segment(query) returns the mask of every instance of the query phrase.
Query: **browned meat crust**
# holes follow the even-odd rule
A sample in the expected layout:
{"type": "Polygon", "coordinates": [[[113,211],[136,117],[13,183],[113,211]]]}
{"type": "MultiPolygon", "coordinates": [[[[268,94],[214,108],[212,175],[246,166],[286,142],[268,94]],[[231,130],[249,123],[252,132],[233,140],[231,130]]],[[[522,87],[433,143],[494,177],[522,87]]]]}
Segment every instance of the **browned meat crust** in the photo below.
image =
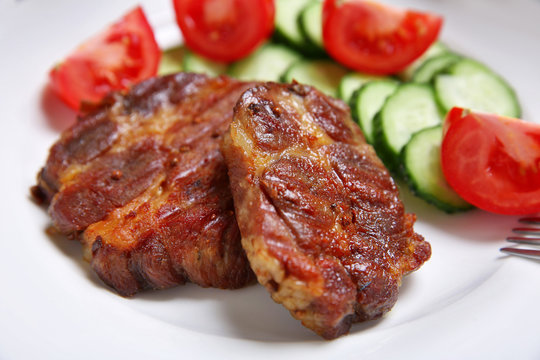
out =
{"type": "Polygon", "coordinates": [[[91,113],[80,118],[72,128],[62,134],[60,139],[51,149],[46,165],[38,176],[38,183],[33,192],[49,205],[49,212],[56,227],[64,234],[78,234],[92,267],[103,281],[122,295],[129,296],[145,288],[161,289],[191,281],[205,287],[238,288],[251,281],[253,276],[241,246],[225,164],[219,148],[222,136],[229,126],[233,107],[240,95],[252,84],[238,82],[225,77],[211,78],[201,75],[181,73],[142,82],[125,95],[113,94],[91,113]]]}
{"type": "Polygon", "coordinates": [[[340,101],[328,97],[310,87],[298,84],[286,85],[269,83],[247,90],[242,96],[235,108],[234,119],[222,148],[228,167],[238,223],[242,234],[242,243],[258,281],[266,287],[275,301],[281,303],[306,326],[328,339],[347,333],[353,322],[378,318],[391,309],[397,298],[402,276],[420,267],[431,255],[430,245],[413,231],[414,215],[405,213],[395,184],[385,168],[350,117],[348,108],[340,101]]]}

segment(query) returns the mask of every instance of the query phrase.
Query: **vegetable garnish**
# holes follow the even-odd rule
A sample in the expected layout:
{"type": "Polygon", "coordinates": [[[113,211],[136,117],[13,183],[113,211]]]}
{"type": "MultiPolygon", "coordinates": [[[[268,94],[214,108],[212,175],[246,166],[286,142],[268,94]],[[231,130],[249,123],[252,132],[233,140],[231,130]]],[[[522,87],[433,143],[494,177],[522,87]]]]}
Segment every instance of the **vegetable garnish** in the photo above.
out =
{"type": "Polygon", "coordinates": [[[448,182],[457,193],[473,205],[490,212],[516,215],[540,212],[540,124],[492,114],[469,111],[455,106],[447,115],[444,126],[444,135],[441,150],[441,162],[443,171],[448,182]]]}
{"type": "Polygon", "coordinates": [[[50,77],[52,88],[67,105],[76,110],[80,108],[82,102],[95,103],[99,101],[108,93],[113,90],[127,89],[133,84],[150,77],[156,75],[161,53],[151,28],[141,7],[137,7],[116,22],[81,45],[62,62],[51,70],[50,77]]]}
{"type": "Polygon", "coordinates": [[[275,9],[273,0],[173,0],[177,21],[183,35],[186,45],[195,52],[212,60],[224,62],[230,62],[243,58],[252,52],[266,39],[270,36],[273,30],[275,9]]]}
{"type": "Polygon", "coordinates": [[[443,22],[442,17],[429,13],[410,10],[403,10],[380,4],[372,1],[354,0],[345,1],[331,0],[325,0],[323,7],[323,38],[325,49],[337,61],[349,67],[358,71],[382,75],[397,73],[423,54],[437,38],[443,22]]]}

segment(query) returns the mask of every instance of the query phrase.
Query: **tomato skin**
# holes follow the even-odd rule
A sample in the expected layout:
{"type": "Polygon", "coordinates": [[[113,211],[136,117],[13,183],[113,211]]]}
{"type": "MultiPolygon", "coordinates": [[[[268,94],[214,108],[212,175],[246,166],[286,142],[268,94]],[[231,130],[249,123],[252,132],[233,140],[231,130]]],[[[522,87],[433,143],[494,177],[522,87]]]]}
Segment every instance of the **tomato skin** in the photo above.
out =
{"type": "Polygon", "coordinates": [[[437,38],[443,23],[442,17],[428,13],[394,8],[371,1],[357,0],[325,0],[323,6],[323,42],[328,53],[337,61],[350,68],[363,72],[379,75],[385,75],[397,73],[423,54],[437,38]]]}
{"type": "Polygon", "coordinates": [[[273,0],[173,0],[177,22],[182,32],[186,45],[195,52],[211,60],[228,63],[246,57],[271,35],[274,25],[275,6],[273,0]]]}
{"type": "Polygon", "coordinates": [[[64,102],[73,109],[78,110],[83,102],[94,103],[99,102],[109,91],[127,89],[133,84],[156,75],[161,53],[151,28],[141,7],[136,7],[116,22],[82,44],[76,49],[63,61],[52,69],[49,74],[51,87],[64,102]]]}
{"type": "Polygon", "coordinates": [[[449,111],[445,120],[443,141],[441,147],[441,163],[443,172],[450,186],[468,202],[484,210],[500,214],[515,215],[531,214],[540,212],[540,124],[533,123],[492,114],[473,112],[455,107],[449,111]]]}

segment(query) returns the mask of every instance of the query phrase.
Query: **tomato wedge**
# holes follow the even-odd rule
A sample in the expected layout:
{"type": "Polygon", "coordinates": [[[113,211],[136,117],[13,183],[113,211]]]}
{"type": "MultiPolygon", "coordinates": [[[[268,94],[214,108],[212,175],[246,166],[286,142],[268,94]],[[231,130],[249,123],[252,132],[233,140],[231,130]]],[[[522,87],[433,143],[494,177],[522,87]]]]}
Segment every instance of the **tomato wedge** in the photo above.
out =
{"type": "Polygon", "coordinates": [[[196,53],[213,60],[223,62],[231,62],[243,58],[249,54],[266,39],[270,36],[273,30],[274,22],[275,8],[273,0],[173,0],[177,22],[182,32],[186,45],[196,53]]]}
{"type": "Polygon", "coordinates": [[[444,134],[441,150],[441,159],[442,169],[450,186],[467,201],[480,208],[495,213],[520,215],[540,212],[540,124],[533,123],[492,114],[473,112],[455,107],[447,114],[444,126],[444,134]]]}
{"type": "Polygon", "coordinates": [[[95,103],[99,101],[110,91],[126,89],[135,83],[152,76],[156,75],[161,53],[151,28],[141,7],[137,7],[103,31],[82,44],[62,62],[51,70],[50,77],[52,88],[66,104],[74,109],[78,110],[83,102],[95,103]]]}
{"type": "Polygon", "coordinates": [[[437,38],[443,22],[442,17],[429,13],[398,9],[371,1],[357,0],[325,0],[323,6],[323,42],[328,53],[337,61],[353,69],[363,72],[381,75],[397,73],[423,54],[437,38]]]}

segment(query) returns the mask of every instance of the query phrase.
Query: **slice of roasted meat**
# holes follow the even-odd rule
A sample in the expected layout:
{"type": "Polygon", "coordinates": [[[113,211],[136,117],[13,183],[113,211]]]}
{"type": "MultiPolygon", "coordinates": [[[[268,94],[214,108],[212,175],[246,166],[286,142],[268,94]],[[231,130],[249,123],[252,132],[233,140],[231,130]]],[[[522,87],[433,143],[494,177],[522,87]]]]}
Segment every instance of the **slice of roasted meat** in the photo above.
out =
{"type": "Polygon", "coordinates": [[[191,281],[205,287],[238,288],[254,279],[240,242],[240,235],[235,218],[227,171],[219,146],[232,118],[234,104],[242,93],[253,84],[239,82],[225,77],[211,78],[196,74],[180,73],[175,75],[151,79],[136,86],[127,94],[112,93],[97,109],[79,119],[73,127],[62,134],[58,142],[52,147],[46,164],[38,176],[38,184],[32,192],[47,203],[54,224],[61,233],[77,235],[83,244],[86,257],[100,278],[122,295],[129,296],[145,288],[161,289],[191,281]]]}
{"type": "Polygon", "coordinates": [[[431,255],[430,245],[413,230],[415,215],[405,213],[394,181],[352,120],[344,103],[329,97],[310,87],[297,84],[286,85],[267,83],[247,90],[236,105],[230,132],[225,136],[222,148],[228,167],[238,223],[242,234],[242,243],[258,281],[266,287],[275,301],[282,304],[307,327],[329,340],[348,332],[352,323],[377,318],[389,311],[396,301],[402,276],[420,267],[431,255]]]}

